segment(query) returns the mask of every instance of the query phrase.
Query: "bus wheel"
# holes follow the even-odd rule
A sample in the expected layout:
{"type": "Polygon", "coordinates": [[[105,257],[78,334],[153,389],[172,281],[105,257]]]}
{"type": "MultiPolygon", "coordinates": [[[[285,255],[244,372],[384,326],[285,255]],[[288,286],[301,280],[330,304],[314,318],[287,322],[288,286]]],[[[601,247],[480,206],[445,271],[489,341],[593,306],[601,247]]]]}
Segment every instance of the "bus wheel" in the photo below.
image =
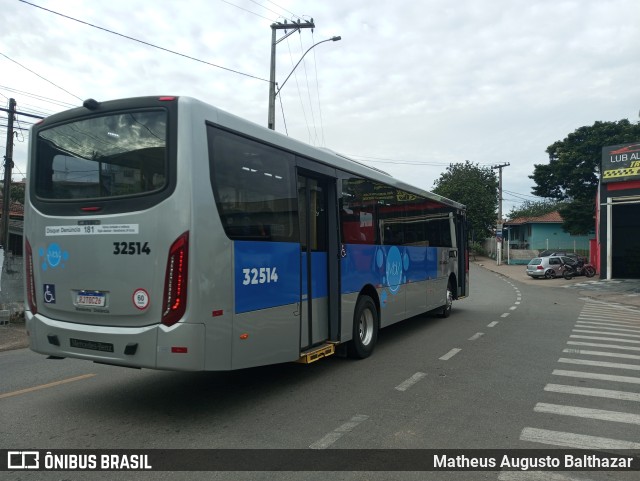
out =
{"type": "Polygon", "coordinates": [[[363,295],[359,299],[356,305],[353,327],[353,338],[349,345],[349,357],[361,359],[369,357],[373,352],[377,339],[379,323],[377,308],[373,300],[369,296],[363,295]]]}
{"type": "Polygon", "coordinates": [[[453,301],[453,293],[450,280],[446,291],[446,303],[443,305],[439,314],[439,317],[444,318],[448,318],[451,313],[453,301]]]}

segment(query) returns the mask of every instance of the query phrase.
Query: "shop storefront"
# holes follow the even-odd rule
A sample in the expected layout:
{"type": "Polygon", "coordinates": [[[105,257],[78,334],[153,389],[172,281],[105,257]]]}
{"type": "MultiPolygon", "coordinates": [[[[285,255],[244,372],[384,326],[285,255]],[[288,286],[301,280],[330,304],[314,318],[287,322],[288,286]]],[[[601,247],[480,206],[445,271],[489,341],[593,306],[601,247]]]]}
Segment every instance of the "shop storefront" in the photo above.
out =
{"type": "Polygon", "coordinates": [[[598,230],[598,262],[601,279],[629,278],[640,278],[640,141],[635,143],[604,147],[602,158],[597,220],[598,230]]]}

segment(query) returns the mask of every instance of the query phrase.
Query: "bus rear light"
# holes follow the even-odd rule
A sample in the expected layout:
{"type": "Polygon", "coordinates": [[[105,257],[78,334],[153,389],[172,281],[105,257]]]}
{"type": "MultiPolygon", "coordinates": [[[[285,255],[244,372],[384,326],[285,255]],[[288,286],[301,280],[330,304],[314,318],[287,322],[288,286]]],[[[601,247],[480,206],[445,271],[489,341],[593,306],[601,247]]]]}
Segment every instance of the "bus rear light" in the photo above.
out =
{"type": "Polygon", "coordinates": [[[188,347],[178,346],[174,346],[170,348],[172,353],[180,354],[184,354],[188,353],[188,347]]]}
{"type": "Polygon", "coordinates": [[[25,239],[25,248],[26,252],[25,265],[26,290],[28,306],[34,316],[37,312],[37,307],[35,286],[34,269],[32,250],[28,239],[25,239]]]}
{"type": "Polygon", "coordinates": [[[188,272],[188,259],[189,233],[186,232],[177,238],[170,248],[166,271],[162,316],[162,323],[167,326],[172,326],[180,320],[186,311],[188,272]]]}
{"type": "Polygon", "coordinates": [[[175,97],[173,96],[162,96],[157,100],[162,101],[174,101],[175,99],[175,97]]]}

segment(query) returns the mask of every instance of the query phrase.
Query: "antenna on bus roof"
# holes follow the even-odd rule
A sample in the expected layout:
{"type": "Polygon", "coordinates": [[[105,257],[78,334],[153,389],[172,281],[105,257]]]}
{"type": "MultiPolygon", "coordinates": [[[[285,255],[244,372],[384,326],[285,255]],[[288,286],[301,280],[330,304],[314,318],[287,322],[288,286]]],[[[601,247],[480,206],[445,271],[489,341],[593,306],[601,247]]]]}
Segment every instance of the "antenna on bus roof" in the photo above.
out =
{"type": "Polygon", "coordinates": [[[89,110],[96,110],[99,106],[99,102],[94,99],[90,98],[83,102],[83,107],[87,108],[89,110]]]}

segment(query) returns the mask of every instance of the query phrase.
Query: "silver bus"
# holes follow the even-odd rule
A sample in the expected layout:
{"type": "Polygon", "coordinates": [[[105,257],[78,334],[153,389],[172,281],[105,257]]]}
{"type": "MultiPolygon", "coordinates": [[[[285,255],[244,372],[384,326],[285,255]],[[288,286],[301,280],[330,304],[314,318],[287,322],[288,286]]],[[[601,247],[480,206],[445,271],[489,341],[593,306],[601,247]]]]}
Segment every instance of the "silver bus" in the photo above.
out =
{"type": "Polygon", "coordinates": [[[53,115],[33,127],[30,141],[24,226],[26,318],[31,350],[56,358],[77,358],[122,366],[174,370],[228,370],[293,361],[310,362],[341,351],[359,359],[370,356],[376,344],[379,329],[431,310],[448,317],[453,300],[467,296],[469,285],[464,205],[399,182],[391,176],[325,149],[312,147],[191,98],[167,96],[97,102],[92,98],[76,109],[53,115]]]}

